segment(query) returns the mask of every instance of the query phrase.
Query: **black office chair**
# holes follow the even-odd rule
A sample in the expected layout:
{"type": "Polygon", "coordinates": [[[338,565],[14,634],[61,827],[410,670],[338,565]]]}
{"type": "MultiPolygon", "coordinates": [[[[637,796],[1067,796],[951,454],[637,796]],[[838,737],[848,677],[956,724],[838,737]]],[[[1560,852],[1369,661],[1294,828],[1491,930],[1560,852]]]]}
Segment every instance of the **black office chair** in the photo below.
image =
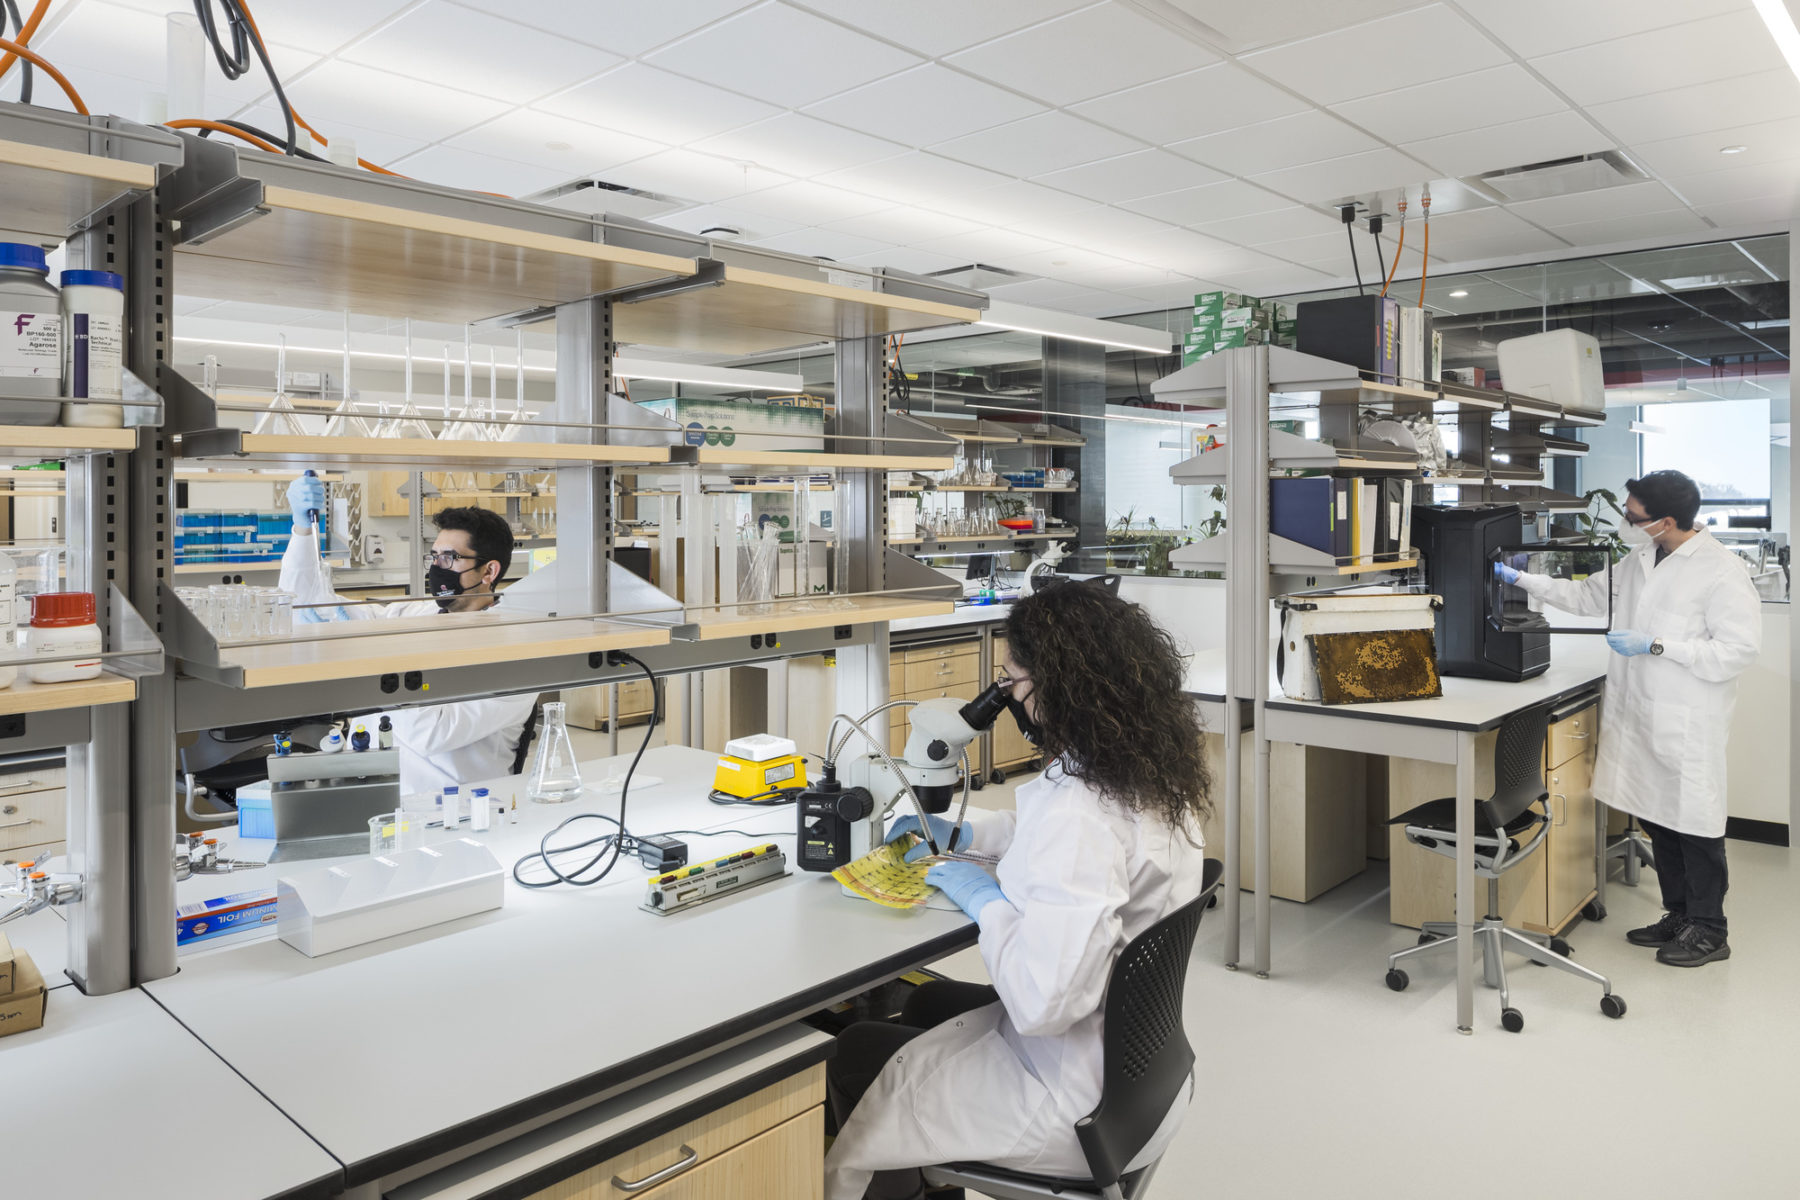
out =
{"type": "Polygon", "coordinates": [[[519,741],[516,746],[513,762],[509,773],[513,775],[522,774],[526,768],[532,745],[542,725],[543,709],[541,700],[535,702],[532,710],[524,724],[519,741]]]}
{"type": "Polygon", "coordinates": [[[1132,1169],[1130,1165],[1154,1135],[1190,1081],[1195,1057],[1181,1025],[1186,974],[1203,912],[1219,887],[1224,865],[1211,858],[1204,863],[1201,895],[1155,924],[1127,945],[1115,963],[1109,978],[1104,1020],[1102,1093],[1097,1107],[1074,1127],[1092,1178],[1079,1180],[1032,1175],[983,1164],[960,1163],[924,1168],[927,1185],[969,1188],[997,1200],[1135,1200],[1145,1195],[1156,1161],[1132,1169]]]}
{"type": "MultiPolygon", "coordinates": [[[[1505,872],[1525,862],[1543,844],[1551,823],[1542,765],[1551,706],[1545,705],[1514,714],[1499,729],[1495,759],[1495,793],[1476,804],[1474,838],[1475,873],[1487,881],[1487,915],[1472,930],[1482,952],[1484,982],[1500,991],[1503,1028],[1516,1033],[1524,1028],[1523,1014],[1511,1006],[1504,962],[1506,949],[1523,954],[1539,965],[1555,967],[1598,983],[1604,991],[1599,1007],[1607,1017],[1622,1017],[1627,1009],[1623,1000],[1613,993],[1607,978],[1571,960],[1569,945],[1559,937],[1526,934],[1506,927],[1499,913],[1499,880],[1505,872]]],[[[1408,842],[1453,859],[1457,851],[1454,797],[1429,801],[1392,820],[1389,824],[1404,825],[1408,842]]],[[[1410,979],[1398,964],[1404,959],[1442,951],[1457,943],[1457,926],[1452,922],[1425,922],[1418,945],[1389,955],[1386,982],[1394,991],[1405,991],[1410,979]]]]}

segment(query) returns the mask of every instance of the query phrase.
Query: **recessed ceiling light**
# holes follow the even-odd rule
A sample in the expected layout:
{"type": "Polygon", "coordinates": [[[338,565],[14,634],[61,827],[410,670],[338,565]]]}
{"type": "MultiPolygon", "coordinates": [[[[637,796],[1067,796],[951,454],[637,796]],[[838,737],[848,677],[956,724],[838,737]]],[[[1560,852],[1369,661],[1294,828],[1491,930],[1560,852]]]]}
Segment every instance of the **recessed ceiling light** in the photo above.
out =
{"type": "Polygon", "coordinates": [[[1052,260],[1050,265],[1059,267],[1069,265],[1069,260],[1052,260]]]}
{"type": "Polygon", "coordinates": [[[1465,298],[1470,294],[1465,290],[1457,290],[1449,293],[1448,294],[1450,298],[1465,298]]]}
{"type": "Polygon", "coordinates": [[[545,147],[550,150],[558,152],[564,152],[572,149],[572,144],[561,141],[551,141],[545,143],[545,147]]]}
{"type": "Polygon", "coordinates": [[[1746,152],[1750,148],[1746,145],[1730,145],[1721,148],[1719,152],[1725,155],[1734,155],[1746,152]]]}

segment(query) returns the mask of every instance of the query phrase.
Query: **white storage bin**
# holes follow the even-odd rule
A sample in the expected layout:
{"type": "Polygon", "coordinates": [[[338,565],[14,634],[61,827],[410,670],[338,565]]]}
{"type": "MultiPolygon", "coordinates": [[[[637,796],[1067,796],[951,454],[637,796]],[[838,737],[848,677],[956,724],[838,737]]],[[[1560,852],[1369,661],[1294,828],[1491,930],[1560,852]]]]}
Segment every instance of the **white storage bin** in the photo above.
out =
{"type": "Polygon", "coordinates": [[[1435,612],[1442,605],[1438,595],[1379,589],[1361,589],[1342,592],[1292,595],[1280,599],[1281,612],[1278,670],[1282,694],[1291,699],[1320,701],[1320,684],[1308,639],[1309,635],[1435,628],[1435,612]]]}

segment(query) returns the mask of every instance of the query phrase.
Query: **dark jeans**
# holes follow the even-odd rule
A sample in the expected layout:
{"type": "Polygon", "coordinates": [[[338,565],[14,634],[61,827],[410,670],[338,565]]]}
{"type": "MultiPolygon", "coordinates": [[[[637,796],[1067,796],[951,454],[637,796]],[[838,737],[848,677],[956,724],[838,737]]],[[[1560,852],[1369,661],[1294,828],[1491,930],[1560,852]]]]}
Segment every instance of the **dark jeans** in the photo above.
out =
{"type": "MultiPolygon", "coordinates": [[[[835,1056],[827,1065],[827,1086],[831,1112],[839,1129],[896,1051],[927,1030],[970,1011],[999,1001],[997,991],[988,986],[939,979],[918,987],[907,1000],[898,1023],[871,1021],[854,1023],[838,1035],[835,1056]]],[[[919,1170],[878,1172],[866,1195],[873,1197],[909,1197],[921,1194],[923,1183],[919,1170]]]]}
{"type": "Polygon", "coordinates": [[[1728,930],[1722,904],[1729,886],[1724,837],[1708,838],[1680,833],[1640,818],[1639,823],[1651,840],[1664,908],[1669,912],[1724,933],[1728,930]]]}

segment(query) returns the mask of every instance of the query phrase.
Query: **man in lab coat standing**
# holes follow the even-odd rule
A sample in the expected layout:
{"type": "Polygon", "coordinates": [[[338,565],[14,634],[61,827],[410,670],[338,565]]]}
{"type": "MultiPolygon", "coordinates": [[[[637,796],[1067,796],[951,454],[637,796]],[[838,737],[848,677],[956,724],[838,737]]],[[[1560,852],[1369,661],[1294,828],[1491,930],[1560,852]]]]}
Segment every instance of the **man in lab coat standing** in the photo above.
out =
{"type": "MultiPolygon", "coordinates": [[[[1759,599],[1743,561],[1694,524],[1701,498],[1693,479],[1677,471],[1659,471],[1629,482],[1622,537],[1637,548],[1614,568],[1613,631],[1606,637],[1616,656],[1609,667],[1594,789],[1596,798],[1613,808],[1636,815],[1652,840],[1665,914],[1658,922],[1626,933],[1632,944],[1658,948],[1659,963],[1692,968],[1730,957],[1726,916],[1726,755],[1738,675],[1759,657],[1762,623],[1759,599]]],[[[1496,563],[1497,575],[1545,602],[1575,614],[1604,616],[1608,608],[1603,574],[1578,583],[1522,573],[1496,563]]]]}
{"type": "MultiPolygon", "coordinates": [[[[495,589],[510,563],[514,540],[511,528],[500,515],[481,508],[450,508],[434,515],[438,530],[428,557],[426,592],[439,598],[383,606],[345,603],[333,590],[330,569],[321,559],[312,513],[325,511],[325,486],[316,476],[305,475],[291,483],[286,494],[294,514],[292,535],[282,561],[280,588],[295,595],[297,605],[338,605],[334,607],[298,609],[298,618],[316,620],[419,617],[479,612],[501,601],[495,589]]],[[[391,713],[403,792],[433,796],[445,787],[511,775],[518,745],[535,706],[536,695],[528,694],[404,708],[391,713]]]]}

